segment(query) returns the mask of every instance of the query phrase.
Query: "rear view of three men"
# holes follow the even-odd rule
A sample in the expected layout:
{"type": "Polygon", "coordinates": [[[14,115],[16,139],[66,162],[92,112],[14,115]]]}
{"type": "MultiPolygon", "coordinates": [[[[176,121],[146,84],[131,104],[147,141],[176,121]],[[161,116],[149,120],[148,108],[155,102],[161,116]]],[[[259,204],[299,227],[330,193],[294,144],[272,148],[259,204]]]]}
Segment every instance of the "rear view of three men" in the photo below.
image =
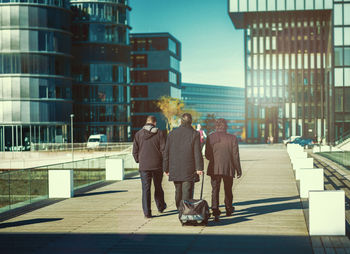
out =
{"type": "MultiPolygon", "coordinates": [[[[142,205],[145,218],[151,218],[151,183],[153,178],[154,187],[155,189],[154,196],[155,202],[159,212],[163,212],[167,206],[164,200],[164,192],[162,188],[162,183],[163,171],[169,177],[169,181],[173,181],[175,188],[175,201],[178,209],[181,200],[193,199],[194,185],[194,178],[195,174],[202,175],[204,168],[203,157],[201,152],[200,135],[192,126],[192,116],[188,113],[184,113],[181,118],[181,126],[170,132],[167,138],[156,126],[156,118],[153,116],[148,116],[144,127],[136,133],[133,145],[133,154],[135,161],[139,164],[142,186],[142,205]]],[[[206,144],[205,155],[209,162],[207,173],[211,178],[212,192],[212,210],[216,222],[221,212],[219,209],[219,195],[221,179],[224,183],[226,216],[231,216],[234,211],[232,204],[233,196],[232,192],[233,178],[240,178],[242,173],[240,163],[238,144],[236,136],[227,133],[227,123],[225,119],[218,119],[216,122],[216,131],[208,136],[206,144]]]]}

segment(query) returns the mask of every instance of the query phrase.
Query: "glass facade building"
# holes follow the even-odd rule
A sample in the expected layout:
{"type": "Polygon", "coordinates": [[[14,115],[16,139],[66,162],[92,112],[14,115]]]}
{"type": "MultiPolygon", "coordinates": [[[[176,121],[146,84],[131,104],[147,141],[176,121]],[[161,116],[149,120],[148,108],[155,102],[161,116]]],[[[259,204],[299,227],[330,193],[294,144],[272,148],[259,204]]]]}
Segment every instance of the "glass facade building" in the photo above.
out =
{"type": "Polygon", "coordinates": [[[328,142],[333,143],[347,131],[350,130],[350,100],[345,99],[350,97],[350,18],[346,14],[350,9],[350,1],[315,0],[229,0],[229,14],[236,29],[244,29],[245,56],[246,118],[247,140],[253,143],[265,142],[267,137],[271,136],[280,141],[292,135],[299,135],[319,140],[324,139],[328,142]]]}
{"type": "Polygon", "coordinates": [[[53,0],[34,1],[26,0],[16,1],[0,0],[0,126],[0,151],[16,151],[29,150],[32,143],[39,143],[64,142],[67,138],[67,125],[69,121],[69,116],[72,112],[71,61],[71,39],[70,24],[71,16],[68,0],[51,1],[53,0]]]}
{"type": "Polygon", "coordinates": [[[168,33],[141,33],[139,34],[130,34],[130,41],[132,49],[131,56],[131,80],[132,114],[132,132],[133,134],[143,127],[147,116],[151,114],[157,116],[157,126],[162,130],[166,130],[166,123],[156,104],[158,99],[163,96],[170,96],[176,98],[181,98],[181,74],[180,70],[181,52],[181,43],[174,37],[168,33]]]}
{"type": "Polygon", "coordinates": [[[244,95],[245,97],[244,88],[224,86],[208,85],[188,83],[182,83],[181,97],[187,107],[193,109],[201,114],[201,121],[207,120],[207,114],[214,114],[216,119],[223,118],[227,120],[228,124],[228,132],[236,135],[240,139],[244,128],[245,110],[244,95]]]}
{"type": "Polygon", "coordinates": [[[73,55],[73,64],[72,68],[73,82],[74,117],[76,133],[75,140],[81,142],[86,142],[90,134],[106,134],[109,142],[127,141],[131,139],[130,96],[130,81],[129,68],[130,64],[129,25],[129,14],[130,8],[127,0],[114,0],[92,1],[71,0],[73,15],[72,27],[73,39],[72,49],[73,55]]]}

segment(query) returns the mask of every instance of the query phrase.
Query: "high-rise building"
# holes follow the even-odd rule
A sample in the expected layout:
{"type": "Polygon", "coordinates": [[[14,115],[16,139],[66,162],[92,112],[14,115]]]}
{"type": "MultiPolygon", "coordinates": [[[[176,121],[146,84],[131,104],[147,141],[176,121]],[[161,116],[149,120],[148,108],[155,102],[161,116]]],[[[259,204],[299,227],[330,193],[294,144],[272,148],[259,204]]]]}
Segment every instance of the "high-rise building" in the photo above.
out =
{"type": "Polygon", "coordinates": [[[293,135],[300,135],[326,141],[332,143],[350,129],[350,100],[344,98],[350,98],[350,16],[345,14],[350,12],[350,1],[315,0],[229,0],[229,14],[235,27],[244,30],[245,56],[246,116],[247,140],[251,142],[264,142],[268,136],[273,136],[275,140],[280,140],[293,135]]]}
{"type": "Polygon", "coordinates": [[[71,37],[70,26],[71,14],[68,0],[53,1],[49,0],[36,1],[26,0],[0,0],[0,126],[0,151],[11,150],[29,150],[32,143],[62,142],[67,139],[67,128],[72,110],[71,75],[71,37]]]}
{"type": "Polygon", "coordinates": [[[136,33],[130,35],[130,41],[132,49],[131,58],[131,86],[132,108],[132,132],[134,133],[141,128],[145,123],[147,115],[151,114],[157,116],[157,125],[162,130],[166,130],[166,125],[165,120],[162,116],[156,104],[158,99],[163,96],[168,96],[181,99],[181,75],[180,71],[181,51],[181,43],[169,33],[136,33]]]}
{"type": "Polygon", "coordinates": [[[72,51],[73,55],[73,65],[72,69],[73,81],[74,118],[75,136],[76,141],[87,141],[89,135],[96,134],[106,134],[109,142],[123,141],[127,141],[131,139],[130,132],[131,118],[130,120],[130,92],[129,71],[130,57],[129,34],[129,14],[130,8],[127,0],[107,0],[103,1],[81,0],[71,0],[73,15],[72,27],[73,39],[72,51]]]}
{"type": "Polygon", "coordinates": [[[244,113],[245,105],[244,88],[237,87],[223,86],[210,85],[187,83],[182,83],[181,97],[187,107],[196,111],[201,114],[200,122],[204,122],[208,117],[208,115],[214,115],[215,119],[222,118],[226,119],[228,123],[228,132],[235,135],[240,138],[243,131],[245,115],[244,113]]]}

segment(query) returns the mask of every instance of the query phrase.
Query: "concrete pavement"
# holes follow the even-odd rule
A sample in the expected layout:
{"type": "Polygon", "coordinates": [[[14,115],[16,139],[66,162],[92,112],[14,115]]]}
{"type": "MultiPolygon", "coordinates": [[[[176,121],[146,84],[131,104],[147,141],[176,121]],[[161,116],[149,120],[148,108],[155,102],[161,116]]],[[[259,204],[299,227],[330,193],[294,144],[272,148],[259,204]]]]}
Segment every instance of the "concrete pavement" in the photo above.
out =
{"type": "MultiPolygon", "coordinates": [[[[178,221],[174,198],[174,185],[164,177],[163,184],[168,209],[160,215],[152,202],[154,219],[144,219],[141,204],[141,180],[137,177],[111,184],[95,190],[0,223],[0,253],[140,253],[283,253],[326,253],[327,247],[321,239],[309,237],[295,180],[287,153],[283,147],[278,145],[247,145],[240,148],[243,177],[234,181],[234,204],[236,211],[233,217],[222,216],[217,224],[211,220],[207,226],[182,226],[178,221]]],[[[329,243],[329,251],[340,253],[350,253],[350,245],[346,237],[340,237],[329,243]],[[337,246],[332,242],[338,242],[337,246]]],[[[211,204],[211,193],[210,178],[206,175],[205,180],[204,198],[211,204]]],[[[197,182],[195,190],[195,198],[199,198],[200,186],[197,182]]],[[[220,202],[223,206],[223,189],[222,187],[220,202]]]]}

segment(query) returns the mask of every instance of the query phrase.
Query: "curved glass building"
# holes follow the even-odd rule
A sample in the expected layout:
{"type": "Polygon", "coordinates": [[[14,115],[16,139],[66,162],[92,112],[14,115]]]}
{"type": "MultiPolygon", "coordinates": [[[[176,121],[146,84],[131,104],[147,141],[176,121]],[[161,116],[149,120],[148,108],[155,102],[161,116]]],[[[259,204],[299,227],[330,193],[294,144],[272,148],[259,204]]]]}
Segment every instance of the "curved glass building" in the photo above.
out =
{"type": "Polygon", "coordinates": [[[75,113],[76,141],[86,141],[91,134],[106,134],[109,142],[123,141],[127,141],[131,139],[130,132],[130,90],[129,73],[130,57],[129,34],[129,14],[130,8],[126,0],[71,0],[73,15],[72,29],[73,35],[73,41],[72,50],[74,58],[72,71],[74,80],[73,87],[74,111],[75,113]]]}
{"type": "Polygon", "coordinates": [[[67,137],[67,124],[72,110],[71,75],[71,36],[70,27],[71,13],[68,0],[41,0],[37,1],[23,0],[18,1],[0,0],[0,126],[0,150],[29,150],[31,144],[42,143],[63,142],[67,137]]]}

